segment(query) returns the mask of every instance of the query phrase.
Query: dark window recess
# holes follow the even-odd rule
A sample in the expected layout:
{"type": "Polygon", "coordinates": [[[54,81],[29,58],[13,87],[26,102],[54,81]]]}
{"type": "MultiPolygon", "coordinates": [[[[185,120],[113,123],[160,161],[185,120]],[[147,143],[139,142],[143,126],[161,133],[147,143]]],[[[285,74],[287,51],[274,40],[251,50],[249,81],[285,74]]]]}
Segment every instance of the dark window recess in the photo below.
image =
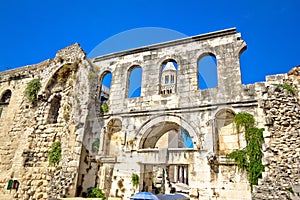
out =
{"type": "Polygon", "coordinates": [[[12,95],[11,90],[6,90],[2,95],[0,102],[0,103],[5,104],[9,104],[11,97],[11,93],[12,95]]]}
{"type": "Polygon", "coordinates": [[[61,105],[61,96],[56,96],[52,99],[50,108],[47,122],[51,124],[56,123],[57,123],[57,119],[59,114],[59,110],[61,105]]]}

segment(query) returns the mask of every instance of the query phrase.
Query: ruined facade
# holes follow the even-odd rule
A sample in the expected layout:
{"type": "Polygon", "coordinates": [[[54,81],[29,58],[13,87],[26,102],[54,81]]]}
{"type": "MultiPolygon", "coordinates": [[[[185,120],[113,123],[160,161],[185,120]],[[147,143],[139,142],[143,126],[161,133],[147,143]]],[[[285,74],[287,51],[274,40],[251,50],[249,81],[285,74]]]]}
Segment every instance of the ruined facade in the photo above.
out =
{"type": "Polygon", "coordinates": [[[241,84],[239,57],[246,48],[246,44],[234,28],[220,31],[191,37],[88,59],[78,43],[59,51],[55,58],[38,64],[0,73],[0,101],[0,195],[1,199],[56,199],[66,197],[84,197],[89,187],[101,188],[107,197],[112,198],[127,199],[138,191],[149,191],[155,193],[168,193],[177,192],[186,193],[192,199],[239,199],[296,198],[298,190],[300,155],[299,128],[299,107],[297,92],[291,93],[274,84],[289,84],[299,89],[299,80],[298,67],[288,74],[268,76],[265,82],[246,85],[241,84]],[[258,127],[265,128],[263,144],[265,172],[252,192],[247,179],[247,173],[239,170],[235,163],[226,159],[226,155],[236,149],[243,149],[246,144],[244,134],[236,134],[232,119],[234,115],[240,112],[247,112],[255,116],[258,127]],[[217,76],[217,87],[200,89],[199,71],[201,60],[210,55],[216,60],[217,76]],[[25,95],[27,83],[36,78],[40,79],[41,86],[35,102],[31,103],[25,95]],[[50,147],[55,142],[60,142],[62,150],[62,159],[57,165],[49,166],[48,155],[50,147]],[[135,80],[131,78],[136,71],[140,72],[140,79],[135,80]],[[137,175],[140,180],[136,183],[132,181],[132,177],[137,175]]]}

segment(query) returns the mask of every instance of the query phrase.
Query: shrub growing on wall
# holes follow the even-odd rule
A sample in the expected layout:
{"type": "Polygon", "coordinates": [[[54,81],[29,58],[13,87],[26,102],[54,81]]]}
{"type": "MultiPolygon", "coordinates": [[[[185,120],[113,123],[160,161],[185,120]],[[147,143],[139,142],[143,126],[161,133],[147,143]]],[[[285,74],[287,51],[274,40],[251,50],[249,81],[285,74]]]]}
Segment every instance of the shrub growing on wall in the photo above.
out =
{"type": "Polygon", "coordinates": [[[41,87],[41,84],[39,79],[35,79],[31,80],[31,81],[27,83],[27,86],[25,90],[25,94],[27,98],[28,98],[31,103],[34,103],[36,101],[37,97],[37,95],[41,87]]]}
{"type": "Polygon", "coordinates": [[[133,174],[132,177],[132,182],[133,186],[137,187],[139,184],[139,176],[137,174],[133,174]]]}
{"type": "Polygon", "coordinates": [[[61,159],[62,155],[61,157],[61,143],[59,142],[54,142],[51,147],[48,155],[49,161],[49,165],[52,166],[58,164],[61,159]]]}
{"type": "Polygon", "coordinates": [[[248,180],[251,186],[252,190],[253,186],[258,184],[258,179],[261,178],[262,172],[264,171],[264,167],[262,164],[262,158],[263,154],[261,148],[262,150],[262,145],[264,141],[263,134],[264,129],[261,129],[254,126],[255,121],[253,115],[246,113],[239,113],[234,116],[234,120],[233,120],[238,131],[238,134],[241,128],[244,128],[245,132],[245,137],[247,145],[244,149],[240,150],[236,150],[226,156],[229,158],[234,159],[238,166],[242,170],[246,170],[248,173],[248,180]]]}
{"type": "Polygon", "coordinates": [[[59,83],[63,83],[67,81],[67,80],[72,74],[77,72],[78,68],[78,63],[77,61],[71,64],[66,64],[62,66],[59,70],[57,74],[57,80],[59,83]]]}
{"type": "Polygon", "coordinates": [[[106,198],[104,194],[101,189],[92,187],[91,187],[87,189],[87,197],[96,198],[101,198],[103,200],[107,199],[106,198]]]}

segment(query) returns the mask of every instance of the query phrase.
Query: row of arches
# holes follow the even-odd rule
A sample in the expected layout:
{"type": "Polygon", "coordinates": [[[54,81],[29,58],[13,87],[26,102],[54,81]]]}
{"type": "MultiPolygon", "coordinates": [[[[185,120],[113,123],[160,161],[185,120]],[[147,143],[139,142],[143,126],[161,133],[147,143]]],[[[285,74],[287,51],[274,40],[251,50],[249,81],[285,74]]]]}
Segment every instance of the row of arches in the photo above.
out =
{"type": "MultiPolygon", "coordinates": [[[[198,76],[197,74],[198,82],[198,88],[202,90],[204,89],[216,87],[218,85],[217,68],[217,60],[215,54],[208,53],[203,55],[199,58],[198,65],[198,76]]],[[[160,89],[159,93],[162,95],[166,95],[176,93],[177,87],[177,78],[178,64],[176,60],[172,59],[168,59],[162,62],[160,74],[160,89]]],[[[127,75],[127,95],[126,93],[127,98],[141,97],[142,79],[142,75],[143,71],[141,66],[135,65],[128,69],[127,75]]],[[[105,71],[100,77],[100,101],[104,102],[108,100],[112,77],[112,73],[109,71],[105,71]]]]}
{"type": "MultiPolygon", "coordinates": [[[[198,134],[196,132],[189,123],[179,117],[173,116],[161,116],[152,119],[145,123],[138,131],[135,135],[141,135],[140,140],[135,137],[138,143],[138,148],[187,148],[195,148],[195,144],[199,142],[198,134]]],[[[243,142],[240,138],[239,134],[236,133],[235,127],[233,124],[233,119],[236,113],[231,109],[225,108],[218,111],[214,116],[212,127],[213,151],[218,155],[226,155],[236,149],[240,149],[244,146],[243,142]]],[[[114,118],[107,123],[105,136],[105,140],[107,143],[105,148],[107,153],[110,151],[107,149],[113,149],[121,144],[116,144],[112,138],[120,138],[117,140],[125,142],[125,136],[122,132],[122,120],[114,118]],[[112,147],[108,146],[112,145],[112,147]]]]}

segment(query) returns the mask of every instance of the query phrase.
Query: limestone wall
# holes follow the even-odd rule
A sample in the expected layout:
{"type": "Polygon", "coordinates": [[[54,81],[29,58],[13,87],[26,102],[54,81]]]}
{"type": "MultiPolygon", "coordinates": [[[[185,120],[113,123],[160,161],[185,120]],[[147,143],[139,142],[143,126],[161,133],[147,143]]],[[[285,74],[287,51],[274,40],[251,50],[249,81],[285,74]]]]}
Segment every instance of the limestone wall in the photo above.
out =
{"type": "Polygon", "coordinates": [[[145,189],[152,190],[152,180],[159,180],[167,183],[162,190],[169,193],[178,180],[185,184],[185,192],[193,199],[280,199],[297,198],[299,191],[299,99],[296,92],[292,94],[276,84],[291,84],[299,90],[299,68],[295,68],[288,74],[269,76],[266,82],[245,85],[241,84],[239,56],[247,46],[235,28],[211,33],[103,56],[88,60],[78,43],[58,51],[55,58],[38,64],[0,73],[0,99],[11,91],[11,98],[0,103],[0,199],[55,199],[67,197],[85,196],[89,187],[101,188],[108,198],[115,199],[128,199],[136,192],[145,189]],[[247,112],[255,116],[258,128],[265,128],[264,158],[265,172],[252,193],[248,182],[246,173],[239,170],[234,162],[226,161],[226,154],[235,149],[242,149],[245,145],[244,134],[236,135],[232,122],[232,116],[240,112],[247,112]],[[218,87],[202,90],[198,89],[198,61],[203,56],[212,54],[217,58],[218,87]],[[177,65],[175,90],[170,94],[160,94],[163,63],[168,61],[176,61],[177,65]],[[129,75],[133,67],[139,65],[142,69],[141,97],[128,98],[129,75]],[[112,80],[107,103],[109,108],[107,113],[100,113],[100,94],[102,77],[108,72],[112,72],[112,80]],[[191,139],[192,147],[168,146],[170,138],[163,136],[169,132],[180,133],[183,129],[191,139]],[[24,94],[27,83],[39,77],[42,86],[37,96],[38,100],[32,105],[24,94]],[[62,160],[56,166],[49,166],[48,157],[49,149],[54,142],[60,142],[62,147],[62,160]],[[20,184],[17,190],[6,190],[9,180],[17,180],[20,184]],[[138,174],[140,178],[138,185],[132,185],[132,174],[138,174]],[[172,180],[160,177],[159,173],[165,174],[174,173],[170,176],[172,180]],[[162,141],[163,147],[155,143],[162,137],[169,141],[162,141]],[[178,167],[182,176],[179,180],[175,171],[178,167]],[[68,67],[74,67],[77,69],[66,72],[68,67]]]}
{"type": "Polygon", "coordinates": [[[0,94],[2,94],[5,90],[10,89],[12,94],[9,104],[1,104],[2,112],[0,119],[0,123],[1,127],[0,132],[1,141],[0,158],[0,193],[1,199],[45,199],[65,196],[69,194],[75,196],[75,188],[80,156],[83,133],[78,126],[84,118],[80,119],[73,118],[85,102],[80,98],[76,103],[73,97],[79,93],[75,90],[81,88],[84,82],[81,77],[73,72],[73,77],[68,77],[64,83],[57,82],[57,72],[66,64],[71,64],[76,63],[78,66],[78,73],[83,72],[89,63],[84,62],[85,54],[76,43],[75,45],[68,47],[58,53],[55,59],[46,61],[36,65],[1,73],[0,94]],[[28,82],[36,78],[40,79],[42,87],[38,95],[38,99],[33,105],[25,96],[25,89],[28,82]],[[48,157],[48,153],[51,146],[56,140],[62,143],[62,160],[57,167],[53,167],[49,166],[48,157]],[[9,190],[6,189],[9,180],[15,180],[19,182],[18,190],[13,189],[9,190]],[[73,104],[77,106],[75,110],[73,104]]]}
{"type": "Polygon", "coordinates": [[[299,185],[300,175],[299,171],[300,163],[299,155],[300,151],[300,141],[299,137],[300,131],[299,91],[300,87],[299,80],[299,67],[293,69],[289,74],[276,75],[267,77],[266,87],[263,94],[263,98],[260,105],[264,110],[266,117],[265,122],[268,127],[264,133],[265,143],[263,147],[264,153],[263,163],[265,167],[265,171],[263,174],[263,178],[259,181],[259,185],[255,187],[253,199],[299,199],[300,195],[299,185]],[[285,89],[280,86],[273,84],[288,84],[295,88],[295,92],[294,94],[285,89]]]}

